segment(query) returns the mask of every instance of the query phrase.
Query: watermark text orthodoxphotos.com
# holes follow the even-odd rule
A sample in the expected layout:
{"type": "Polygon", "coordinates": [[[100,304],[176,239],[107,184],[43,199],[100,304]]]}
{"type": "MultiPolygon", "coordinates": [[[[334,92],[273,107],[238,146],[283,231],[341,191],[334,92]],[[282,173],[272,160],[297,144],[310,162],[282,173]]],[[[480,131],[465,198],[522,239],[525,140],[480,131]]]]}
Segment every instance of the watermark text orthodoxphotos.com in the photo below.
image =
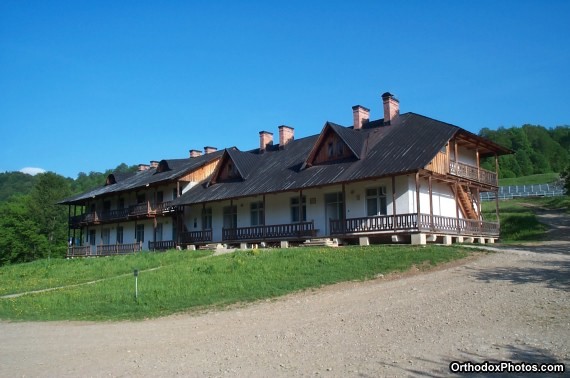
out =
{"type": "Polygon", "coordinates": [[[479,363],[468,361],[461,362],[459,361],[453,361],[449,364],[449,368],[452,373],[563,373],[566,371],[564,363],[540,363],[518,362],[509,361],[491,362],[487,361],[479,363]]]}

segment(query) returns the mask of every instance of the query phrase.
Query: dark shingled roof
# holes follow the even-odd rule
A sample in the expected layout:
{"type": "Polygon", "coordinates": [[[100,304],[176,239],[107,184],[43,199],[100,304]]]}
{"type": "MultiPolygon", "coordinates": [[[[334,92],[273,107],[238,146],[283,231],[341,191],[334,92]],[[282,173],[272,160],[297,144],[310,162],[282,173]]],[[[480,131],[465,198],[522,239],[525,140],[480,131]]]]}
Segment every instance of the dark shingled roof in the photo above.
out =
{"type": "Polygon", "coordinates": [[[221,156],[224,151],[219,151],[193,158],[161,160],[159,166],[167,167],[167,170],[159,173],[156,168],[151,168],[126,175],[122,174],[114,174],[116,183],[99,187],[83,193],[70,197],[58,202],[60,204],[80,204],[88,199],[110,194],[122,192],[144,187],[169,182],[194,170],[221,156]]]}
{"type": "Polygon", "coordinates": [[[359,158],[352,158],[326,164],[316,165],[303,169],[306,160],[318,141],[319,135],[293,140],[282,149],[272,149],[260,154],[258,149],[247,151],[232,150],[229,154],[241,173],[244,180],[228,182],[221,182],[210,185],[198,185],[188,191],[175,201],[176,204],[191,204],[301,189],[325,185],[413,172],[425,167],[456,133],[466,131],[456,126],[412,113],[406,113],[399,116],[398,121],[389,126],[380,126],[382,122],[372,121],[368,127],[357,130],[328,122],[323,129],[331,127],[355,153],[359,158]]]}

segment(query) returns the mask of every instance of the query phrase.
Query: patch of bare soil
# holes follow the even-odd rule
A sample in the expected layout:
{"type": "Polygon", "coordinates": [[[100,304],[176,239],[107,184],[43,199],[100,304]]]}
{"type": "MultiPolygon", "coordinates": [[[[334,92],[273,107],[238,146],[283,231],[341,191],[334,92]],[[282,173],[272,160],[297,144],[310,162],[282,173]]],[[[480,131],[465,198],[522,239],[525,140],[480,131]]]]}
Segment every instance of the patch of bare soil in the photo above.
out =
{"type": "Polygon", "coordinates": [[[138,322],[98,323],[73,322],[35,323],[0,322],[0,376],[95,376],[272,376],[279,377],[302,376],[449,376],[449,363],[454,360],[478,362],[508,360],[534,362],[563,362],[569,368],[570,354],[570,255],[566,243],[506,249],[428,272],[420,271],[388,276],[365,282],[349,282],[231,309],[197,314],[185,314],[138,322]]]}

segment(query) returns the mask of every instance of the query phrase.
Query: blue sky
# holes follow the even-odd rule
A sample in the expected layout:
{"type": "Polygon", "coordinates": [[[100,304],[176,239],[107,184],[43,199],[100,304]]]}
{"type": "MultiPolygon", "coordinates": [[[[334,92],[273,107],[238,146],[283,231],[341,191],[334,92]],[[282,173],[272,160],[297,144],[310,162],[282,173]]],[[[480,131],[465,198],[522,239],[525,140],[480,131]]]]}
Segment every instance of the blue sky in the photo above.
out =
{"type": "Polygon", "coordinates": [[[382,118],[381,94],[389,90],[399,98],[401,112],[411,111],[463,127],[476,133],[483,127],[516,126],[529,123],[551,127],[570,124],[570,1],[295,1],[38,1],[4,0],[0,2],[0,172],[36,167],[75,178],[79,172],[103,171],[124,162],[129,165],[164,159],[188,157],[188,149],[236,146],[243,150],[257,148],[261,129],[277,133],[277,126],[284,124],[294,127],[296,139],[318,133],[327,120],[346,125],[352,124],[352,105],[361,104],[371,109],[372,119],[382,118]]]}

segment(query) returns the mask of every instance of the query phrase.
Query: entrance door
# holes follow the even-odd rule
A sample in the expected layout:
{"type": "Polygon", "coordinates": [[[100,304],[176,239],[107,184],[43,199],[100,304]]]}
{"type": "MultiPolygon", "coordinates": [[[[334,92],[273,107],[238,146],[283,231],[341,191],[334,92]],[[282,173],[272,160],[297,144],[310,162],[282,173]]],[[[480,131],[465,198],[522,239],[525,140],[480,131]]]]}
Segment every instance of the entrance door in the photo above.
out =
{"type": "Polygon", "coordinates": [[[330,236],[330,220],[338,220],[344,218],[344,211],[343,196],[342,192],[338,192],[332,193],[325,194],[324,203],[325,201],[325,220],[326,218],[325,227],[325,234],[330,236]]]}

